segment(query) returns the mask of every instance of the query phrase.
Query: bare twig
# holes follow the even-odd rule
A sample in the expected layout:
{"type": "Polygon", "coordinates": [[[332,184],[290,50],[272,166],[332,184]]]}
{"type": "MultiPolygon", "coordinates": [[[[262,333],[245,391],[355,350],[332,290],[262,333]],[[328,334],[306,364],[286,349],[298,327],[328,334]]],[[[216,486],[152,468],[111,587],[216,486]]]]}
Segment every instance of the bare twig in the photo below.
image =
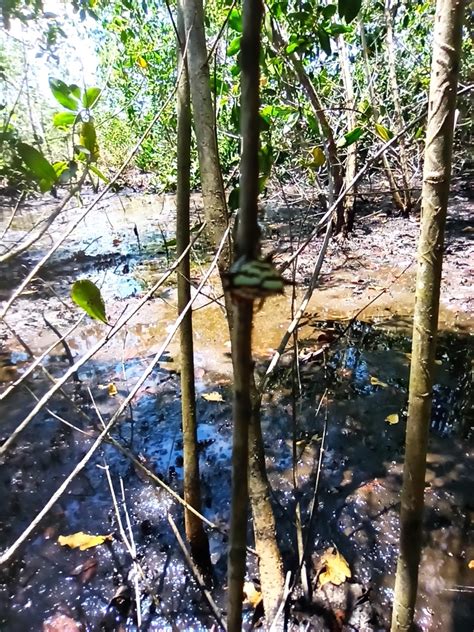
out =
{"type": "Polygon", "coordinates": [[[127,522],[127,526],[130,534],[128,538],[123,525],[110,471],[109,467],[105,462],[103,468],[105,470],[107,479],[109,486],[116,516],[120,534],[122,541],[132,560],[133,570],[133,580],[135,592],[137,622],[137,626],[140,631],[142,621],[141,610],[140,577],[144,579],[144,573],[137,560],[136,553],[136,548],[131,527],[130,521],[126,507],[125,492],[122,478],[120,478],[122,497],[122,506],[127,522]]]}
{"type": "MultiPolygon", "coordinates": [[[[87,352],[80,358],[65,372],[61,378],[57,380],[50,390],[46,392],[36,405],[11,434],[0,447],[0,456],[4,454],[8,448],[18,435],[22,432],[41,409],[51,398],[54,394],[74,373],[100,350],[104,346],[108,343],[113,336],[125,326],[133,315],[150,299],[153,294],[167,279],[179,264],[181,259],[188,251],[191,246],[191,244],[175,262],[171,267],[144,296],[130,312],[126,317],[119,319],[105,337],[101,339],[87,352]]],[[[200,230],[196,235],[195,239],[197,239],[205,224],[204,223],[200,230]]],[[[199,295],[196,293],[195,298],[199,295]]]]}
{"type": "Polygon", "coordinates": [[[181,549],[183,556],[207,602],[218,624],[223,630],[227,629],[226,624],[210,592],[207,588],[201,574],[194,563],[190,555],[175,523],[169,512],[167,518],[172,530],[181,549]]]}
{"type": "MultiPolygon", "coordinates": [[[[0,557],[0,566],[8,562],[19,548],[27,539],[67,489],[76,476],[84,469],[106,438],[109,432],[156,366],[174,336],[186,314],[198,296],[198,292],[191,299],[186,307],[178,317],[161,347],[135,384],[129,395],[124,400],[101,433],[97,437],[85,455],[78,463],[28,526],[15,541],[0,557]]],[[[206,275],[199,285],[204,285],[216,265],[228,235],[229,229],[226,229],[218,249],[206,275]]]]}
{"type": "Polygon", "coordinates": [[[22,201],[23,201],[25,195],[25,191],[23,191],[15,205],[13,210],[4,230],[3,231],[0,237],[0,243],[4,238],[11,226],[18,210],[22,201]]]}

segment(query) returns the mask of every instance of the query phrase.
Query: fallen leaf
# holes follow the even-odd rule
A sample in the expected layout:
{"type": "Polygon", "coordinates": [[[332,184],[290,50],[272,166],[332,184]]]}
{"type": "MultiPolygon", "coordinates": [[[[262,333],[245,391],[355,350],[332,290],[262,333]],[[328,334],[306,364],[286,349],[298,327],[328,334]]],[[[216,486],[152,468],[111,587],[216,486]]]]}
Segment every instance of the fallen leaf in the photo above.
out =
{"type": "Polygon", "coordinates": [[[468,568],[470,569],[474,569],[474,560],[470,560],[468,564],[468,568]]]}
{"type": "Polygon", "coordinates": [[[217,392],[210,392],[212,393],[208,393],[202,394],[202,398],[207,401],[212,402],[224,402],[223,398],[221,394],[217,392]]]}
{"type": "Polygon", "coordinates": [[[374,376],[370,376],[370,384],[373,386],[377,386],[385,388],[389,387],[388,386],[388,384],[379,380],[378,378],[374,376]]]}
{"type": "Polygon", "coordinates": [[[109,396],[116,396],[118,392],[116,385],[112,382],[113,383],[109,383],[107,388],[109,396]]]}
{"type": "Polygon", "coordinates": [[[318,586],[321,587],[328,583],[331,583],[335,585],[340,585],[346,581],[346,579],[351,577],[351,572],[348,564],[344,557],[334,548],[330,546],[323,554],[320,561],[321,567],[323,570],[320,574],[318,580],[318,586]]]}
{"type": "Polygon", "coordinates": [[[66,536],[58,536],[58,543],[62,546],[68,546],[71,548],[79,548],[80,550],[84,550],[95,547],[102,544],[107,541],[112,541],[112,534],[104,535],[94,535],[80,532],[66,536]]]}
{"type": "Polygon", "coordinates": [[[255,609],[262,599],[262,594],[255,586],[253,582],[248,581],[244,583],[244,604],[250,604],[255,609]]]}
{"type": "Polygon", "coordinates": [[[394,413],[389,415],[385,418],[385,421],[392,425],[394,425],[398,423],[399,421],[399,417],[398,413],[394,413]]]}

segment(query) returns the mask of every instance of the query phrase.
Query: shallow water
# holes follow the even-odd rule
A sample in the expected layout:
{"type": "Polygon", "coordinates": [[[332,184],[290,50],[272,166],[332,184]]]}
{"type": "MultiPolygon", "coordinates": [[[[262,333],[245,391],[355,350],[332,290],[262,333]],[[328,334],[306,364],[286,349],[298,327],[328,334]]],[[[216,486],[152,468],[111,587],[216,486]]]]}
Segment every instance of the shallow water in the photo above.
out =
{"type": "MultiPolygon", "coordinates": [[[[333,339],[375,289],[365,280],[362,293],[354,292],[353,273],[338,271],[337,281],[326,276],[298,330],[302,394],[297,401],[298,481],[303,520],[307,520],[325,415],[329,427],[315,522],[309,536],[316,554],[335,543],[351,565],[354,580],[367,588],[382,627],[388,625],[398,533],[398,499],[406,417],[411,289],[407,278],[364,315],[370,322],[356,321],[345,337],[330,346],[325,364],[320,349],[325,336],[333,339]],[[318,416],[316,412],[325,388],[329,394],[318,416]],[[384,420],[397,412],[400,421],[392,426],[384,420]]],[[[122,476],[140,563],[144,570],[142,613],[149,630],[210,629],[213,621],[188,570],[168,525],[167,512],[171,512],[180,525],[181,511],[164,491],[152,488],[138,469],[113,447],[105,444],[53,509],[11,564],[0,571],[0,630],[39,630],[47,618],[61,613],[83,624],[85,629],[120,629],[112,600],[118,587],[130,583],[131,559],[119,537],[110,492],[102,465],[109,465],[117,492],[122,476]],[[57,545],[57,536],[81,531],[115,535],[112,543],[86,551],[70,550],[57,545]],[[159,605],[151,604],[150,585],[160,597],[159,605]]],[[[474,558],[468,528],[473,509],[470,491],[472,480],[472,341],[463,331],[472,315],[465,315],[454,332],[440,336],[427,478],[425,545],[421,569],[418,622],[422,630],[463,632],[472,629],[469,560],[474,558]]],[[[171,285],[146,305],[124,330],[78,372],[82,384],[65,387],[73,402],[57,397],[32,422],[0,468],[1,507],[0,547],[10,546],[89,447],[92,439],[59,423],[52,412],[90,433],[99,425],[87,390],[88,386],[104,419],[109,418],[159,347],[176,315],[175,293],[171,285]],[[111,397],[105,387],[113,381],[119,393],[111,397]]],[[[112,322],[166,267],[167,254],[162,242],[172,238],[172,204],[168,199],[157,219],[157,197],[107,207],[107,212],[91,217],[43,273],[32,294],[22,295],[9,319],[37,354],[56,339],[39,317],[43,310],[63,332],[79,315],[68,299],[70,283],[81,274],[100,281],[112,322]],[[101,239],[90,238],[97,225],[101,227],[101,239]],[[151,248],[156,253],[151,266],[148,261],[151,248]]],[[[229,341],[221,309],[202,297],[194,314],[200,450],[204,515],[223,528],[229,523],[231,408],[229,341]],[[217,391],[223,402],[206,402],[200,395],[217,391]]],[[[173,341],[158,367],[144,385],[113,434],[175,490],[181,491],[182,465],[177,341],[173,341]]],[[[264,398],[263,421],[268,465],[286,564],[295,565],[295,536],[292,517],[296,498],[292,480],[291,352],[286,353],[264,398]]],[[[261,371],[288,326],[289,296],[270,300],[256,316],[253,348],[261,371]]],[[[32,394],[23,389],[1,402],[1,442],[35,403],[32,394]]],[[[216,574],[215,600],[225,609],[226,544],[224,535],[212,531],[209,541],[216,574]]],[[[77,358],[104,334],[104,326],[88,320],[71,335],[68,345],[77,358]]],[[[59,377],[68,366],[60,346],[47,359],[47,369],[59,377]]],[[[122,629],[134,630],[134,598],[123,599],[122,629]]],[[[20,371],[27,365],[25,351],[11,337],[5,340],[20,371]]],[[[35,372],[27,385],[39,397],[47,388],[43,374],[35,372]]],[[[7,294],[22,266],[2,281],[3,293],[7,294]]],[[[196,276],[205,260],[205,250],[195,252],[196,276]]],[[[212,278],[205,292],[219,294],[218,282],[212,278]]],[[[20,265],[28,265],[42,252],[40,247],[20,265]]],[[[255,577],[255,560],[249,557],[249,577],[255,577]]],[[[388,273],[382,268],[375,273],[386,282],[388,273]]],[[[445,326],[453,315],[446,310],[445,326]]]]}

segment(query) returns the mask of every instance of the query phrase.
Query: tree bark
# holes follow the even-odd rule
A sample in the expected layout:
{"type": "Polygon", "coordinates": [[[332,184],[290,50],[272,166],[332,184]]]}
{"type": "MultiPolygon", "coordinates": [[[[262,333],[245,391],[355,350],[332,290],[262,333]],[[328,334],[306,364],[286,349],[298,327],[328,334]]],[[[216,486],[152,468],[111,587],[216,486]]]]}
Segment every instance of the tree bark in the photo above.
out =
{"type": "MultiPolygon", "coordinates": [[[[215,127],[215,119],[210,87],[210,78],[204,24],[204,13],[202,0],[183,0],[183,13],[188,43],[187,63],[189,72],[191,97],[197,146],[198,152],[204,209],[208,227],[214,244],[219,244],[227,228],[228,223],[226,199],[222,180],[215,127]]],[[[219,269],[221,273],[228,269],[230,262],[230,244],[223,250],[219,265],[219,269]]]]}
{"type": "MultiPolygon", "coordinates": [[[[360,27],[361,42],[364,61],[364,65],[367,83],[371,102],[372,112],[373,112],[372,116],[374,123],[378,123],[379,117],[376,95],[373,86],[372,72],[370,66],[369,55],[364,24],[361,19],[359,23],[360,27]]],[[[401,196],[389,162],[385,153],[383,153],[382,160],[384,169],[388,182],[395,207],[402,213],[404,213],[404,204],[401,196]]]]}
{"type": "MultiPolygon", "coordinates": [[[[249,426],[252,413],[251,390],[251,376],[253,372],[252,348],[253,300],[241,300],[235,303],[234,316],[233,359],[234,375],[233,449],[232,458],[232,496],[228,564],[228,616],[227,623],[229,632],[240,632],[242,628],[242,613],[243,587],[245,578],[248,500],[249,426]]],[[[235,250],[238,255],[250,261],[254,259],[259,247],[258,212],[259,142],[259,85],[260,31],[263,14],[262,0],[243,0],[243,27],[241,45],[241,127],[242,142],[240,188],[240,213],[236,237],[235,250]]]]}
{"type": "MultiPolygon", "coordinates": [[[[346,97],[345,101],[347,126],[349,131],[356,127],[355,98],[353,80],[347,50],[347,46],[343,36],[341,35],[337,37],[337,42],[342,73],[343,83],[346,97]]],[[[346,195],[344,202],[344,212],[343,231],[346,233],[352,230],[354,219],[354,208],[357,190],[357,184],[348,195],[346,195]]],[[[347,188],[354,178],[357,171],[357,143],[352,143],[347,150],[347,157],[345,170],[344,187],[347,188]]]]}
{"type": "MultiPolygon", "coordinates": [[[[184,500],[202,514],[202,508],[199,469],[199,457],[197,441],[197,425],[194,373],[192,310],[188,310],[180,326],[181,379],[181,400],[183,443],[184,500]]],[[[179,77],[177,96],[177,218],[176,238],[178,258],[186,249],[190,240],[190,201],[191,123],[190,98],[188,75],[186,65],[179,77]]],[[[211,576],[212,570],[208,539],[201,520],[186,508],[184,514],[186,535],[193,558],[205,576],[211,576]]],[[[191,299],[190,278],[190,260],[189,253],[183,257],[178,269],[177,289],[178,293],[178,314],[182,313],[191,299]]],[[[178,70],[183,62],[183,50],[185,39],[185,32],[182,11],[182,0],[177,4],[177,25],[180,42],[178,42],[178,70]]]]}
{"type": "Polygon", "coordinates": [[[418,248],[418,261],[409,394],[409,402],[400,522],[400,546],[397,569],[391,632],[406,632],[412,629],[417,594],[418,570],[421,555],[426,457],[432,398],[432,393],[445,224],[450,184],[452,149],[457,84],[459,72],[464,4],[463,0],[438,0],[436,8],[428,119],[422,197],[422,222],[418,248]]]}
{"type": "MultiPolygon", "coordinates": [[[[188,63],[192,103],[201,175],[202,189],[207,222],[212,228],[212,237],[217,246],[227,226],[227,212],[221,175],[215,130],[215,123],[211,95],[204,26],[202,0],[183,0],[185,24],[188,41],[188,63]]],[[[275,523],[270,498],[270,489],[266,475],[264,450],[260,423],[259,406],[253,413],[251,427],[250,451],[249,455],[252,480],[250,487],[256,548],[263,552],[260,560],[262,592],[267,609],[271,613],[274,604],[281,592],[284,582],[283,575],[276,574],[270,577],[266,570],[272,568],[277,570],[282,568],[282,562],[276,539],[276,531],[270,532],[275,523]],[[267,516],[267,529],[259,528],[260,516],[267,516]],[[274,587],[280,582],[278,590],[274,587]],[[262,536],[264,541],[259,541],[262,536]]],[[[233,309],[228,291],[225,295],[227,315],[231,335],[233,362],[240,351],[236,346],[233,319],[233,309]]],[[[230,258],[230,249],[221,258],[219,269],[223,279],[228,269],[230,258]]],[[[251,388],[256,389],[252,365],[250,374],[251,388]]],[[[247,475],[240,482],[247,487],[247,475]]],[[[244,253],[247,247],[243,242],[244,253]]],[[[237,435],[236,440],[240,441],[241,437],[237,435]]]]}
{"type": "MultiPolygon", "coordinates": [[[[402,112],[400,95],[396,70],[396,45],[393,30],[393,24],[398,4],[394,4],[393,0],[385,0],[384,12],[386,27],[386,45],[389,79],[392,95],[395,118],[394,133],[398,134],[405,128],[402,112]]],[[[400,161],[403,192],[404,215],[408,216],[411,210],[412,206],[411,194],[409,186],[409,172],[407,152],[406,148],[404,135],[401,135],[398,142],[398,150],[400,161]]]]}
{"type": "MultiPolygon", "coordinates": [[[[324,146],[329,168],[329,181],[330,185],[328,199],[330,207],[339,195],[343,185],[343,180],[342,171],[337,148],[333,133],[321,102],[314,86],[301,61],[294,53],[287,54],[287,56],[311,104],[324,136],[325,140],[324,146]]],[[[344,205],[342,201],[336,209],[333,220],[333,226],[335,234],[340,231],[344,222],[344,205]]],[[[284,52],[287,46],[277,28],[272,28],[272,36],[275,44],[280,54],[285,54],[284,52]]]]}

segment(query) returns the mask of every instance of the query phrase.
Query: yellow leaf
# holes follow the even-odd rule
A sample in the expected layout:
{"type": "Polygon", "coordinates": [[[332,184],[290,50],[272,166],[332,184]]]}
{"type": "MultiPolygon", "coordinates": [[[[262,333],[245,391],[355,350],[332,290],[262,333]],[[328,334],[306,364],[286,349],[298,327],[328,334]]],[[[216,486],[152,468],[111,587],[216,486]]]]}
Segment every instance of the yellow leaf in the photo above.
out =
{"type": "Polygon", "coordinates": [[[262,599],[262,595],[260,591],[256,588],[253,582],[248,581],[244,583],[244,604],[250,604],[254,609],[259,604],[262,599]]]}
{"type": "Polygon", "coordinates": [[[143,69],[147,68],[148,67],[148,63],[146,61],[142,56],[138,56],[136,62],[139,67],[143,69]]]}
{"type": "Polygon", "coordinates": [[[314,166],[318,168],[324,165],[326,161],[326,159],[323,150],[319,147],[316,146],[311,149],[311,153],[313,158],[313,162],[312,166],[314,166]]]}
{"type": "Polygon", "coordinates": [[[118,392],[116,385],[113,382],[108,384],[107,388],[109,396],[116,396],[118,392]]]}
{"type": "Polygon", "coordinates": [[[106,541],[112,541],[112,534],[104,535],[94,535],[80,532],[66,536],[58,536],[58,543],[62,546],[68,546],[71,548],[79,548],[80,550],[84,550],[98,546],[102,544],[106,541]]]}
{"type": "Polygon", "coordinates": [[[217,392],[210,392],[212,393],[207,393],[202,395],[202,398],[207,401],[212,402],[222,402],[223,398],[221,394],[217,392]]]}
{"type": "Polygon", "coordinates": [[[393,133],[388,129],[384,126],[376,123],[375,126],[375,131],[378,136],[385,142],[387,142],[393,137],[393,133]]]}
{"type": "Polygon", "coordinates": [[[385,419],[385,421],[392,425],[397,424],[399,421],[399,417],[398,413],[388,415],[385,419]]]}
{"type": "Polygon", "coordinates": [[[470,569],[474,569],[474,560],[470,560],[468,564],[468,568],[470,569]]]}
{"type": "Polygon", "coordinates": [[[374,376],[370,376],[370,384],[373,386],[377,386],[385,388],[389,387],[388,386],[388,384],[379,380],[378,378],[374,376]]]}
{"type": "Polygon", "coordinates": [[[328,583],[331,583],[335,585],[340,585],[346,581],[346,579],[351,577],[351,572],[348,564],[344,557],[335,548],[331,547],[324,552],[321,558],[320,563],[323,570],[319,576],[318,581],[318,586],[321,587],[328,583]]]}

